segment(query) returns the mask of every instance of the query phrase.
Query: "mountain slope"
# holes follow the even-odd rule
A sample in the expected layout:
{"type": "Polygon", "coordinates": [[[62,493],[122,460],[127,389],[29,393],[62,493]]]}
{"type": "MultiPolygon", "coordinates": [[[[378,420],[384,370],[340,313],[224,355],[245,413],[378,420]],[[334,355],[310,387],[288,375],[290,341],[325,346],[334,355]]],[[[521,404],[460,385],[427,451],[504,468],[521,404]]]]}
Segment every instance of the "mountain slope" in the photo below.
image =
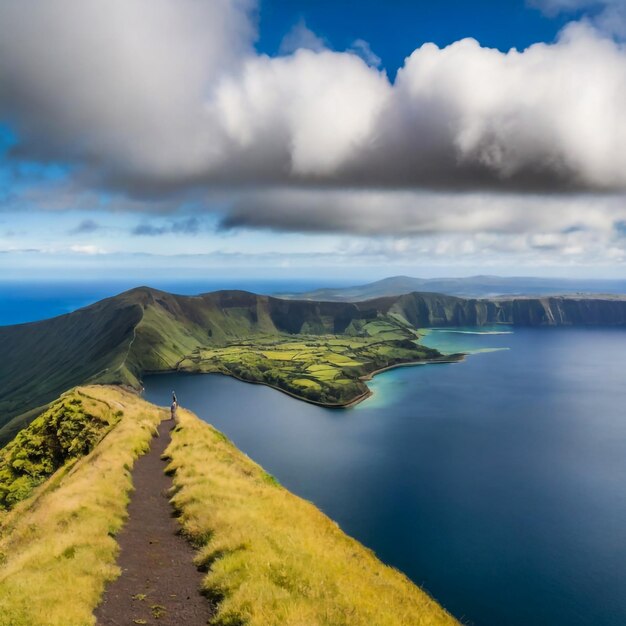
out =
{"type": "MultiPolygon", "coordinates": [[[[0,327],[0,351],[4,357],[0,361],[0,427],[27,410],[42,407],[76,384],[98,378],[105,379],[111,371],[119,371],[122,367],[134,335],[134,330],[142,317],[142,309],[135,303],[122,298],[111,298],[72,313],[39,322],[14,326],[0,327]]],[[[0,439],[8,440],[22,426],[19,422],[0,435],[0,439]]]]}
{"type": "MultiPolygon", "coordinates": [[[[360,333],[354,327],[354,321],[375,320],[380,313],[366,304],[291,302],[238,291],[223,291],[191,297],[176,295],[141,287],[72,313],[40,322],[0,328],[0,348],[5,358],[0,363],[0,428],[0,443],[7,440],[37,414],[36,407],[42,407],[71,386],[92,382],[124,384],[139,388],[143,372],[174,370],[184,359],[195,354],[187,369],[199,367],[197,353],[200,348],[225,346],[236,340],[256,338],[266,346],[274,342],[287,341],[294,333],[325,345],[324,336],[360,333]]],[[[394,363],[437,356],[436,352],[408,342],[416,336],[406,325],[391,319],[389,324],[397,331],[396,336],[387,338],[387,343],[398,348],[397,354],[369,353],[366,363],[347,359],[352,369],[341,368],[348,378],[355,381],[371,371],[394,363]]],[[[342,379],[326,385],[327,390],[334,387],[333,402],[346,403],[367,391],[362,382],[348,389],[342,379]]],[[[254,381],[271,382],[258,377],[259,368],[238,373],[218,359],[214,367],[202,366],[202,371],[221,371],[254,381]]],[[[304,398],[308,396],[279,377],[273,384],[304,398]]],[[[270,373],[281,365],[276,363],[263,363],[263,371],[270,373]]],[[[374,343],[365,332],[358,346],[367,347],[374,343]]]]}
{"type": "Polygon", "coordinates": [[[626,299],[615,297],[560,297],[487,300],[461,298],[439,294],[415,293],[352,303],[286,300],[239,291],[223,291],[195,296],[180,296],[142,287],[63,316],[40,322],[0,328],[0,349],[4,357],[0,362],[0,446],[52,400],[71,386],[92,382],[125,384],[139,389],[142,373],[177,369],[202,372],[224,372],[254,382],[265,382],[302,398],[330,405],[344,405],[368,393],[362,377],[394,364],[438,358],[437,352],[416,344],[418,327],[505,324],[529,326],[588,325],[626,326],[626,299]]]}

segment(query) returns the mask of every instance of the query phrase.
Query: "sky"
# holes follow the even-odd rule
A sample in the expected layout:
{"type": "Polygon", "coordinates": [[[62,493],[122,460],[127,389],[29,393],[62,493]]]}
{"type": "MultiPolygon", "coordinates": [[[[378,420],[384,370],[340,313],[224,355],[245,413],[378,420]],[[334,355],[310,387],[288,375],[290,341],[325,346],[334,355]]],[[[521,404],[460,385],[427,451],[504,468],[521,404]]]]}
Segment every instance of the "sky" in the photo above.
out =
{"type": "Polygon", "coordinates": [[[336,278],[375,279],[398,273],[428,277],[485,274],[626,278],[626,0],[431,0],[309,0],[0,0],[0,279],[12,280],[182,277],[336,278]]]}

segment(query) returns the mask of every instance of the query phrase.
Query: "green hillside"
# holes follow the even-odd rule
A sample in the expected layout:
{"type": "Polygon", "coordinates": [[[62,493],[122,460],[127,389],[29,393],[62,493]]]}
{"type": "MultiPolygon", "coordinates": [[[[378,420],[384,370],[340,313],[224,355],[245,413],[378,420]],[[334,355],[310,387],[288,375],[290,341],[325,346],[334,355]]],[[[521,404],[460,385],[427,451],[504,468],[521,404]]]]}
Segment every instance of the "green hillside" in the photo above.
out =
{"type": "Polygon", "coordinates": [[[196,296],[181,296],[141,287],[63,316],[40,322],[0,328],[0,345],[4,357],[0,362],[0,445],[10,439],[62,392],[76,385],[96,382],[128,385],[139,390],[143,373],[173,370],[224,373],[252,382],[266,383],[304,400],[342,407],[368,394],[363,378],[380,369],[402,363],[442,359],[437,352],[419,345],[417,329],[438,326],[505,324],[532,326],[579,325],[626,325],[626,299],[615,297],[580,298],[566,297],[489,300],[466,299],[438,294],[414,293],[353,303],[285,300],[238,291],[222,291],[196,296]]]}
{"type": "Polygon", "coordinates": [[[142,309],[135,303],[122,298],[111,298],[72,313],[40,322],[0,328],[0,346],[4,358],[0,360],[0,444],[11,439],[20,428],[38,414],[51,401],[70,388],[81,382],[111,378],[113,372],[121,372],[134,335],[134,330],[142,317],[142,309]]]}
{"type": "Polygon", "coordinates": [[[0,328],[0,342],[5,357],[0,363],[0,444],[7,441],[63,391],[76,385],[94,382],[124,384],[139,389],[143,373],[179,369],[187,371],[223,372],[249,381],[270,384],[303,399],[337,405],[347,404],[368,392],[361,378],[375,370],[397,363],[439,358],[438,352],[414,344],[418,336],[408,323],[367,306],[337,303],[309,303],[289,302],[245,292],[227,291],[192,297],[174,295],[147,288],[138,288],[72,313],[40,322],[0,328]],[[282,352],[297,350],[299,358],[274,359],[282,344],[289,344],[282,352]],[[245,345],[245,358],[233,359],[243,341],[245,345]],[[374,322],[383,322],[388,332],[380,333],[374,322]],[[337,342],[337,338],[350,336],[350,342],[337,342]],[[302,344],[294,346],[294,335],[302,344]]]}

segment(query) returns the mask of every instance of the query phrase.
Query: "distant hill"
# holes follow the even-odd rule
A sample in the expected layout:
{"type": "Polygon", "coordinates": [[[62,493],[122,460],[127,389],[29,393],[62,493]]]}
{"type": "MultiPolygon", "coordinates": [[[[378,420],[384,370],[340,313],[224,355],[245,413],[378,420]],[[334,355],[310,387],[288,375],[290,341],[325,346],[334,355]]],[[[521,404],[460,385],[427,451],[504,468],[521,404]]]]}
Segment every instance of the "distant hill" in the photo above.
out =
{"type": "MultiPolygon", "coordinates": [[[[139,388],[143,373],[174,370],[223,372],[254,382],[270,384],[304,399],[312,398],[311,384],[318,381],[320,401],[343,405],[368,391],[360,377],[384,367],[399,363],[437,358],[437,352],[415,344],[416,329],[428,327],[503,324],[533,326],[586,325],[626,326],[626,299],[617,297],[577,297],[470,299],[431,293],[414,293],[359,302],[330,302],[286,300],[239,291],[222,291],[196,296],[178,296],[142,286],[66,315],[39,322],[0,328],[0,443],[9,439],[53,399],[75,385],[95,382],[120,384],[139,388]],[[292,353],[266,352],[268,342],[291,341],[288,337],[301,335],[307,339],[298,349],[322,355],[318,375],[303,379],[295,368],[286,376],[282,376],[290,368],[279,363],[292,353]],[[327,362],[311,337],[329,335],[348,337],[327,362]],[[230,358],[219,347],[245,339],[248,362],[230,358]],[[310,388],[293,387],[292,381],[310,388]]],[[[319,344],[328,353],[329,344],[323,337],[319,344]]]]}
{"type": "Polygon", "coordinates": [[[425,292],[468,297],[530,296],[586,294],[626,294],[626,280],[592,280],[522,277],[505,277],[483,275],[471,277],[426,279],[404,276],[394,276],[370,283],[351,287],[318,289],[313,291],[276,294],[280,298],[325,301],[340,301],[345,302],[366,300],[381,297],[402,295],[413,292],[425,292]]]}

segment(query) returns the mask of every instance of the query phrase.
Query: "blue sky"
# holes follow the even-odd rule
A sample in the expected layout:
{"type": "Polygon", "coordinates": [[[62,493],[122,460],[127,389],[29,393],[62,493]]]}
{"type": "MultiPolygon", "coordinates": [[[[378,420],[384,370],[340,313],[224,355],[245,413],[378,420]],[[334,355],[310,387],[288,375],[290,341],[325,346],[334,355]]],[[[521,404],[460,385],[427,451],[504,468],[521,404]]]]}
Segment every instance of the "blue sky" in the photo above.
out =
{"type": "Polygon", "coordinates": [[[366,40],[390,73],[394,73],[401,66],[408,55],[424,43],[431,42],[443,47],[466,37],[473,37],[483,45],[506,51],[513,47],[521,49],[539,41],[553,41],[563,26],[572,19],[580,15],[580,10],[549,17],[536,8],[529,7],[524,0],[495,1],[491,0],[441,0],[437,1],[401,0],[384,3],[377,0],[350,0],[346,1],[320,0],[269,0],[260,4],[258,50],[273,55],[279,52],[283,38],[299,21],[304,21],[310,29],[338,50],[348,49],[356,39],[366,40]]]}
{"type": "Polygon", "coordinates": [[[626,273],[626,165],[622,147],[626,137],[626,10],[620,0],[448,1],[431,2],[226,0],[219,2],[158,0],[150,12],[147,0],[114,0],[105,14],[94,0],[51,0],[49,4],[0,0],[0,271],[4,279],[133,277],[148,283],[152,276],[313,277],[379,278],[400,273],[424,276],[494,274],[624,277],[626,273]]]}

